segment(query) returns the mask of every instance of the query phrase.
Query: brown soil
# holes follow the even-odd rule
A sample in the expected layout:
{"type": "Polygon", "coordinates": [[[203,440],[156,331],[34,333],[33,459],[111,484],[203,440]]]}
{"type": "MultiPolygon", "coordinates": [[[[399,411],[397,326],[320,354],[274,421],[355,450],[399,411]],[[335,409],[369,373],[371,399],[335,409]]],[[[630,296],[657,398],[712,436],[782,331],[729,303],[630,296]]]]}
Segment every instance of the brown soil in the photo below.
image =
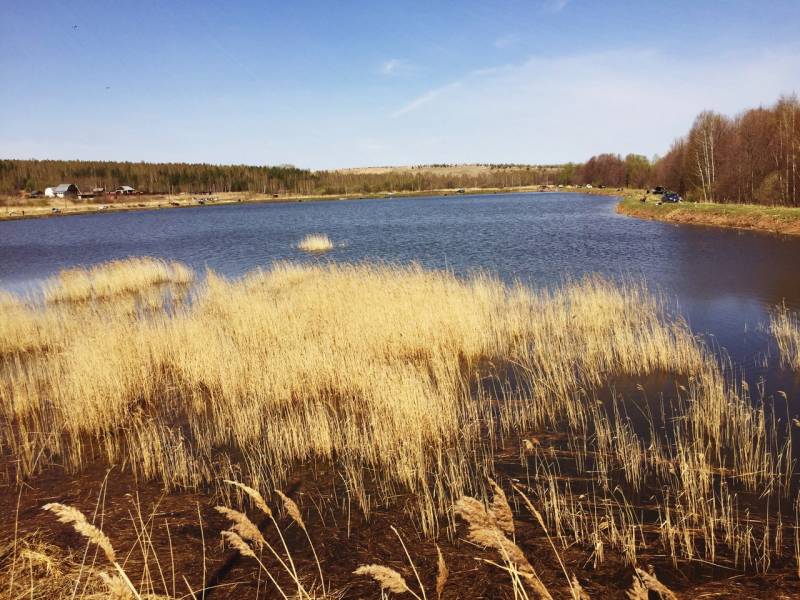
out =
{"type": "MultiPolygon", "coordinates": [[[[242,558],[221,546],[220,533],[228,524],[212,507],[226,501],[215,491],[164,493],[161,484],[133,480],[122,467],[110,469],[95,463],[79,475],[67,475],[53,467],[20,487],[7,483],[0,488],[0,547],[13,538],[19,496],[18,538],[38,531],[58,546],[83,552],[84,540],[40,507],[47,502],[58,502],[77,507],[91,518],[99,504],[98,523],[110,538],[134,584],[140,581],[145,565],[137,537],[137,505],[146,520],[154,513],[153,542],[168,589],[171,593],[173,560],[178,595],[188,594],[183,576],[196,592],[204,583],[217,585],[205,598],[253,598],[259,586],[264,597],[278,597],[251,559],[242,558]]],[[[299,503],[327,579],[346,598],[376,598],[379,593],[375,582],[351,574],[359,565],[374,563],[389,566],[402,573],[413,589],[417,589],[415,577],[390,526],[399,528],[431,599],[435,594],[438,542],[451,574],[443,598],[497,599],[513,597],[507,575],[480,559],[498,560],[491,550],[484,551],[465,540],[463,524],[453,540],[443,531],[438,540],[423,539],[402,507],[412,499],[400,497],[390,506],[374,507],[367,522],[354,504],[349,506],[342,484],[325,466],[306,467],[285,489],[299,503]]],[[[800,598],[800,583],[793,563],[774,564],[766,576],[697,561],[679,563],[678,569],[656,547],[639,550],[639,566],[651,566],[661,581],[683,598],[800,598]]],[[[569,571],[574,573],[591,598],[624,599],[634,572],[616,552],[607,549],[605,561],[596,571],[592,566],[592,549],[574,546],[560,551],[569,571]]],[[[516,540],[555,598],[569,598],[569,589],[544,533],[519,502],[515,507],[516,540]]],[[[303,532],[284,514],[278,519],[299,571],[311,581],[317,570],[303,532]]],[[[510,498],[509,479],[526,482],[517,447],[498,451],[496,467],[510,498]]],[[[536,436],[543,448],[554,447],[563,452],[563,436],[553,433],[536,436]]],[[[280,577],[276,563],[265,560],[288,592],[293,587],[287,577],[280,577]]],[[[278,548],[280,542],[270,524],[261,527],[271,544],[278,548]]],[[[158,567],[151,556],[148,564],[157,586],[162,587],[158,567]]],[[[9,556],[0,557],[0,570],[7,569],[9,556]]],[[[6,476],[13,470],[9,460],[3,458],[6,476]]],[[[639,497],[644,512],[648,500],[646,491],[639,497]]],[[[249,505],[246,511],[255,522],[258,513],[249,505]]],[[[96,564],[101,567],[103,559],[97,555],[96,564]]]]}

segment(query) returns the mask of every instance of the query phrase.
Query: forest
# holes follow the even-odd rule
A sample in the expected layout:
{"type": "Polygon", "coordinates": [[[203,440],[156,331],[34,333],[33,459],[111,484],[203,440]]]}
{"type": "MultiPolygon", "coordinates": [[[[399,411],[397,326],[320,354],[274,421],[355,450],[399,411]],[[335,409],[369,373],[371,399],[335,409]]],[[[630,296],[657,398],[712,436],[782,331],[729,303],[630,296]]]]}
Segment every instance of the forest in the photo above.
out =
{"type": "Polygon", "coordinates": [[[712,111],[703,111],[697,116],[688,133],[674,142],[671,148],[663,157],[650,160],[643,156],[631,154],[624,158],[614,154],[602,154],[591,158],[584,164],[575,166],[563,165],[560,178],[571,183],[637,188],[659,185],[678,192],[687,200],[696,202],[739,203],[791,206],[800,206],[800,103],[796,95],[781,97],[774,105],[747,110],[732,118],[712,111]]]}
{"type": "Polygon", "coordinates": [[[773,106],[748,110],[732,118],[710,111],[703,111],[697,117],[687,135],[675,141],[670,151],[654,165],[654,179],[696,201],[726,203],[747,203],[792,206],[800,206],[800,155],[800,103],[796,95],[781,97],[773,106]]]}
{"type": "Polygon", "coordinates": [[[63,182],[75,183],[82,191],[101,187],[111,191],[119,185],[128,185],[147,193],[174,194],[183,192],[192,193],[250,192],[256,194],[276,194],[329,195],[353,193],[404,192],[454,188],[516,187],[552,183],[562,167],[506,165],[485,165],[485,169],[466,174],[440,165],[411,169],[399,169],[376,173],[341,170],[314,171],[284,166],[213,165],[209,164],[35,160],[0,160],[0,193],[11,194],[45,188],[63,182]]]}
{"type": "Polygon", "coordinates": [[[542,166],[511,164],[485,164],[481,170],[463,172],[440,165],[370,172],[341,170],[315,171],[286,166],[214,165],[209,164],[35,160],[0,160],[0,193],[16,194],[66,182],[76,183],[81,190],[102,187],[109,190],[124,184],[149,193],[191,193],[248,192],[256,194],[280,194],[325,195],[393,192],[418,192],[427,190],[465,188],[501,188],[558,184],[641,188],[659,185],[678,192],[690,201],[800,206],[800,163],[800,102],[795,94],[782,97],[770,107],[758,107],[730,117],[711,111],[700,112],[686,135],[676,140],[664,156],[651,159],[639,154],[599,154],[582,163],[542,166]]]}

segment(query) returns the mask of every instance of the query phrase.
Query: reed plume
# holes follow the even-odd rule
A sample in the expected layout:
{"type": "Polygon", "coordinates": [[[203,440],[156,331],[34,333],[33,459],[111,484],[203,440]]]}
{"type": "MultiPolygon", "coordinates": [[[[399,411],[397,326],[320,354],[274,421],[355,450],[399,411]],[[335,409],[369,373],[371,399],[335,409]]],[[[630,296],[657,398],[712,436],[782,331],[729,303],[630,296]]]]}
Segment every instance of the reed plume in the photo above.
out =
{"type": "Polygon", "coordinates": [[[261,494],[257,490],[242,483],[235,481],[226,479],[225,482],[242,490],[252,500],[256,507],[260,510],[267,516],[272,518],[273,516],[272,512],[261,494]]]}
{"type": "Polygon", "coordinates": [[[260,547],[264,545],[266,541],[258,527],[248,518],[246,514],[224,506],[216,506],[215,510],[230,520],[233,524],[231,531],[236,533],[245,540],[255,543],[260,547]]]}
{"type": "Polygon", "coordinates": [[[512,575],[516,572],[522,578],[536,597],[542,600],[552,600],[552,597],[541,581],[532,565],[517,544],[507,538],[504,533],[497,524],[496,518],[492,512],[485,509],[482,503],[473,498],[465,496],[459,499],[454,506],[454,513],[468,523],[468,539],[474,543],[485,548],[491,548],[498,552],[504,561],[512,567],[509,571],[512,575]]]}
{"type": "Polygon", "coordinates": [[[115,552],[110,540],[100,529],[88,522],[84,514],[79,509],[58,503],[48,503],[42,507],[57,516],[58,521],[72,526],[74,530],[93,544],[97,545],[103,552],[108,560],[117,571],[117,575],[127,586],[132,595],[139,600],[140,595],[117,560],[115,552]]]}
{"type": "Polygon", "coordinates": [[[418,598],[419,598],[409,587],[401,574],[391,568],[375,564],[359,566],[354,572],[354,574],[370,577],[378,583],[382,590],[397,594],[409,593],[418,598]]]}
{"type": "Polygon", "coordinates": [[[514,524],[513,513],[509,504],[505,493],[501,487],[493,480],[489,479],[490,484],[493,490],[493,498],[489,508],[491,514],[494,518],[495,522],[500,529],[508,535],[513,536],[515,531],[514,524]]]}
{"type": "Polygon", "coordinates": [[[76,508],[58,503],[50,503],[43,506],[44,510],[51,512],[56,515],[59,522],[71,525],[74,530],[85,538],[91,543],[97,545],[103,552],[110,563],[116,563],[116,555],[110,540],[100,529],[88,522],[84,514],[76,508]]]}
{"type": "Polygon", "coordinates": [[[287,513],[298,526],[302,529],[305,534],[317,565],[320,578],[320,582],[324,594],[325,588],[324,578],[321,566],[316,550],[301,514],[299,507],[294,501],[281,491],[277,489],[275,491],[282,500],[285,509],[287,513]]]}
{"type": "Polygon", "coordinates": [[[302,518],[299,508],[295,502],[281,491],[277,489],[275,491],[281,499],[287,513],[294,522],[305,531],[306,530],[306,526],[302,518]]]}
{"type": "Polygon", "coordinates": [[[250,546],[244,541],[240,535],[233,531],[227,530],[223,530],[221,535],[231,548],[232,548],[238,552],[243,556],[259,560],[258,558],[250,546]]]}
{"type": "Polygon", "coordinates": [[[437,552],[437,572],[436,587],[437,599],[441,600],[442,595],[449,577],[449,570],[438,545],[436,546],[437,552]]]}

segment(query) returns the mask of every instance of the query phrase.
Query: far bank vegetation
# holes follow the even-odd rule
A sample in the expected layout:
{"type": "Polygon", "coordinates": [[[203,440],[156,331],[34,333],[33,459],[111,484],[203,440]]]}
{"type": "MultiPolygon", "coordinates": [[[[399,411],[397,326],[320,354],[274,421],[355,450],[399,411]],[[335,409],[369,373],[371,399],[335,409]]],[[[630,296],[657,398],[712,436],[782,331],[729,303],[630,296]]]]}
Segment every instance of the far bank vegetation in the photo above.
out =
{"type": "MultiPolygon", "coordinates": [[[[698,114],[687,135],[677,140],[665,156],[649,159],[643,155],[604,153],[589,158],[586,162],[555,165],[490,164],[476,165],[422,165],[400,168],[383,167],[321,171],[299,169],[289,165],[268,166],[33,160],[0,160],[0,193],[12,196],[66,181],[76,183],[80,189],[104,188],[112,189],[123,183],[148,192],[161,194],[237,192],[266,195],[324,195],[377,194],[391,192],[416,193],[428,190],[489,189],[559,185],[638,189],[660,185],[677,192],[688,200],[696,202],[800,206],[800,104],[796,95],[786,95],[769,107],[758,107],[730,117],[709,110],[698,114]]],[[[18,200],[7,197],[1,201],[8,204],[18,200]]]]}

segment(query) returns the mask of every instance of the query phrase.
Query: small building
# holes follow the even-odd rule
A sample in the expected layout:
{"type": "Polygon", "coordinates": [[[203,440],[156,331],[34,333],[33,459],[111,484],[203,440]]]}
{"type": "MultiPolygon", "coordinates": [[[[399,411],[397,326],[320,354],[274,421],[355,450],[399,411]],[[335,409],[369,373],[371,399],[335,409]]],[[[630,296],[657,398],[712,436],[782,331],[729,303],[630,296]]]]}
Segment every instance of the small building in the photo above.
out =
{"type": "Polygon", "coordinates": [[[138,192],[132,187],[127,185],[123,185],[114,190],[114,195],[133,195],[138,192]]]}
{"type": "Polygon", "coordinates": [[[66,198],[79,196],[80,192],[78,188],[75,184],[68,184],[64,183],[54,187],[49,187],[45,189],[45,197],[51,197],[66,198]]]}

